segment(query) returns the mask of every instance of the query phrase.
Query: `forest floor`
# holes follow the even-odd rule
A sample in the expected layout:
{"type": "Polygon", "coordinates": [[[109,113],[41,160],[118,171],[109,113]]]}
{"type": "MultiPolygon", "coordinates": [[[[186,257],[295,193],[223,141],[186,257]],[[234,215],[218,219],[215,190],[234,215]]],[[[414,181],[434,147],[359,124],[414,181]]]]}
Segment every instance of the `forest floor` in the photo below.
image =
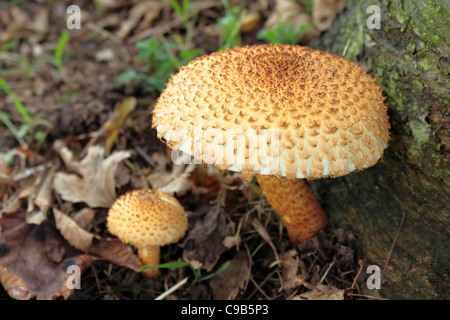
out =
{"type": "Polygon", "coordinates": [[[315,237],[298,246],[291,244],[278,218],[263,196],[256,182],[248,183],[237,174],[219,172],[205,166],[173,165],[168,148],[156,138],[156,132],[151,127],[151,111],[167,76],[193,56],[215,52],[225,45],[265,43],[269,38],[262,38],[259,32],[274,11],[274,1],[230,1],[228,9],[218,0],[192,1],[190,10],[176,12],[169,2],[117,0],[107,1],[40,1],[34,2],[6,1],[0,11],[0,109],[2,116],[0,133],[0,299],[135,299],[154,299],[181,282],[181,286],[164,299],[261,299],[373,299],[366,288],[365,261],[358,251],[358,239],[350,230],[337,226],[330,226],[315,237]],[[176,196],[188,213],[189,227],[186,236],[177,243],[161,248],[161,263],[172,263],[155,279],[147,279],[140,273],[135,248],[123,244],[108,231],[105,223],[108,209],[115,197],[128,191],[152,187],[164,190],[176,196]],[[68,30],[66,9],[72,3],[81,8],[81,29],[68,30]],[[67,287],[67,267],[74,264],[81,268],[81,290],[67,287]],[[236,25],[238,20],[242,30],[237,35],[228,29],[236,25]]]}

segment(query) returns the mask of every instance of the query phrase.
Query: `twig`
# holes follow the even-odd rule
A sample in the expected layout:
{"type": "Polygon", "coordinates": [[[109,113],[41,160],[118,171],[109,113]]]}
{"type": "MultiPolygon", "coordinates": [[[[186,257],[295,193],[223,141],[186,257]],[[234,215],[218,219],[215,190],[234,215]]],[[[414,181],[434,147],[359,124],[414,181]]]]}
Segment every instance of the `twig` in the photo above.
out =
{"type": "Polygon", "coordinates": [[[250,279],[250,280],[255,286],[257,291],[259,291],[264,296],[266,300],[270,300],[270,296],[269,298],[267,295],[256,282],[253,278],[252,276],[250,279]]]}
{"type": "Polygon", "coordinates": [[[254,291],[246,298],[249,299],[257,292],[258,292],[261,287],[264,286],[265,283],[271,278],[273,274],[277,272],[277,269],[274,269],[273,271],[269,273],[267,277],[263,280],[259,286],[258,285],[256,289],[254,289],[254,291]]]}
{"type": "Polygon", "coordinates": [[[352,291],[361,273],[363,266],[362,260],[359,260],[358,263],[360,266],[360,267],[356,276],[354,279],[354,280],[350,288],[352,291]]]}
{"type": "Polygon", "coordinates": [[[323,282],[332,266],[334,265],[336,258],[334,258],[332,262],[330,264],[322,277],[319,282],[320,285],[323,282]]]}
{"type": "Polygon", "coordinates": [[[158,167],[157,166],[156,162],[140,147],[138,146],[136,147],[135,148],[136,152],[149,164],[154,168],[158,167]]]}
{"type": "Polygon", "coordinates": [[[351,40],[350,37],[347,41],[345,46],[343,52],[342,56],[345,57],[347,53],[351,40]]]}
{"type": "Polygon", "coordinates": [[[120,45],[124,48],[124,55],[127,63],[128,62],[132,61],[132,58],[126,46],[123,46],[123,42],[121,38],[116,35],[98,26],[93,23],[89,22],[87,25],[88,29],[101,35],[105,37],[106,38],[110,39],[120,45]]]}
{"type": "MultiPolygon", "coordinates": [[[[171,20],[167,23],[151,28],[145,30],[129,38],[132,43],[133,42],[149,38],[160,36],[172,29],[182,25],[183,21],[176,15],[173,20],[171,20]]],[[[220,2],[216,1],[209,1],[205,2],[202,2],[196,10],[201,11],[215,7],[220,6],[220,2]]],[[[194,12],[190,12],[189,14],[191,18],[194,14],[194,12]]]]}
{"type": "Polygon", "coordinates": [[[379,297],[371,296],[370,295],[358,294],[349,293],[350,296],[362,297],[375,300],[389,300],[384,298],[379,297]]]}
{"type": "Polygon", "coordinates": [[[383,269],[383,274],[387,266],[394,248],[395,245],[400,231],[402,227],[406,215],[405,211],[403,211],[403,215],[396,233],[390,250],[387,258],[383,269]]]}
{"type": "Polygon", "coordinates": [[[159,296],[154,299],[156,300],[161,300],[163,299],[178,289],[186,283],[188,279],[188,277],[185,277],[185,278],[176,284],[165,292],[160,295],[159,296]]]}
{"type": "Polygon", "coordinates": [[[260,236],[265,240],[265,242],[269,244],[273,251],[275,256],[276,261],[280,260],[278,255],[277,250],[271,239],[271,238],[267,231],[261,223],[257,218],[254,218],[251,223],[260,236]]]}

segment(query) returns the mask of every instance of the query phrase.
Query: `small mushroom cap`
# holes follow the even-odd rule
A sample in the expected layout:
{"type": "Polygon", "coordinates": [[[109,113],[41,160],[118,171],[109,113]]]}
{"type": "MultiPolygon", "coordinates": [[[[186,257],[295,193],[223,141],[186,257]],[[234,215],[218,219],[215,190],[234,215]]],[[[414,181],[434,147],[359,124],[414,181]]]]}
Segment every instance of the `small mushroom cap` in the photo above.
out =
{"type": "Polygon", "coordinates": [[[334,54],[300,46],[284,45],[258,45],[243,47],[237,47],[197,58],[172,76],[154,107],[152,125],[157,131],[158,137],[163,140],[174,150],[180,150],[205,163],[214,165],[223,170],[239,171],[248,176],[269,174],[281,177],[314,179],[325,177],[336,177],[372,166],[380,159],[389,142],[389,124],[387,110],[380,86],[376,84],[374,78],[366,73],[362,67],[334,54]]]}
{"type": "Polygon", "coordinates": [[[176,242],[185,235],[188,225],[187,216],[183,208],[179,203],[176,198],[162,192],[150,189],[144,190],[135,190],[127,193],[119,197],[113,204],[108,212],[107,225],[110,232],[115,235],[124,242],[138,247],[151,246],[161,246],[176,242]]]}

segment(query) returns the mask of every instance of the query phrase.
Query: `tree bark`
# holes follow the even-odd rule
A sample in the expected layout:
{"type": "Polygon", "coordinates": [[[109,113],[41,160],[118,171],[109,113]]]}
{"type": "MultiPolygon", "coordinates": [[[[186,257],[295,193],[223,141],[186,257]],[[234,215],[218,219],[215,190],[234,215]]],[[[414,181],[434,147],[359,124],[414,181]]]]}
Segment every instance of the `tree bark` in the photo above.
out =
{"type": "Polygon", "coordinates": [[[377,294],[388,299],[448,299],[450,295],[450,236],[448,220],[450,204],[449,189],[449,95],[448,85],[449,63],[448,59],[449,45],[447,23],[450,2],[425,0],[393,1],[363,1],[349,0],[328,31],[308,45],[314,48],[333,52],[359,64],[375,77],[385,93],[392,128],[390,145],[381,161],[372,168],[340,178],[309,181],[311,188],[316,192],[332,226],[349,225],[357,234],[360,251],[369,264],[378,265],[382,270],[382,285],[380,290],[366,290],[367,294],[377,294]],[[380,11],[380,29],[369,29],[374,21],[377,7],[380,11]]]}

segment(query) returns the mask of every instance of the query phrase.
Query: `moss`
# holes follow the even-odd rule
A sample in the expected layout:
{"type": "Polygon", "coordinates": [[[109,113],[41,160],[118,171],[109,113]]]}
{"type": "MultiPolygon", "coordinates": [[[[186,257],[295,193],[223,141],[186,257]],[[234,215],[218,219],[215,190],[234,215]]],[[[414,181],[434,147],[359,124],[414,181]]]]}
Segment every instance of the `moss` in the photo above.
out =
{"type": "Polygon", "coordinates": [[[346,39],[350,39],[345,57],[352,61],[356,61],[357,57],[361,50],[364,44],[364,40],[371,40],[365,37],[365,32],[364,28],[366,27],[366,23],[365,19],[361,10],[356,10],[356,19],[358,23],[356,24],[358,27],[357,32],[355,37],[355,30],[350,28],[346,28],[346,33],[344,37],[346,39]]]}
{"type": "Polygon", "coordinates": [[[414,19],[408,21],[411,25],[413,29],[420,38],[430,46],[430,49],[436,49],[443,44],[449,44],[449,40],[441,40],[449,38],[447,36],[448,31],[447,29],[448,9],[441,6],[439,2],[434,0],[430,0],[423,6],[417,6],[410,1],[405,2],[405,9],[414,15],[414,19]]]}
{"type": "Polygon", "coordinates": [[[426,146],[430,139],[430,126],[425,122],[420,121],[415,119],[408,122],[409,126],[411,130],[414,140],[414,144],[410,148],[410,153],[415,157],[421,157],[423,147],[426,146]]]}

